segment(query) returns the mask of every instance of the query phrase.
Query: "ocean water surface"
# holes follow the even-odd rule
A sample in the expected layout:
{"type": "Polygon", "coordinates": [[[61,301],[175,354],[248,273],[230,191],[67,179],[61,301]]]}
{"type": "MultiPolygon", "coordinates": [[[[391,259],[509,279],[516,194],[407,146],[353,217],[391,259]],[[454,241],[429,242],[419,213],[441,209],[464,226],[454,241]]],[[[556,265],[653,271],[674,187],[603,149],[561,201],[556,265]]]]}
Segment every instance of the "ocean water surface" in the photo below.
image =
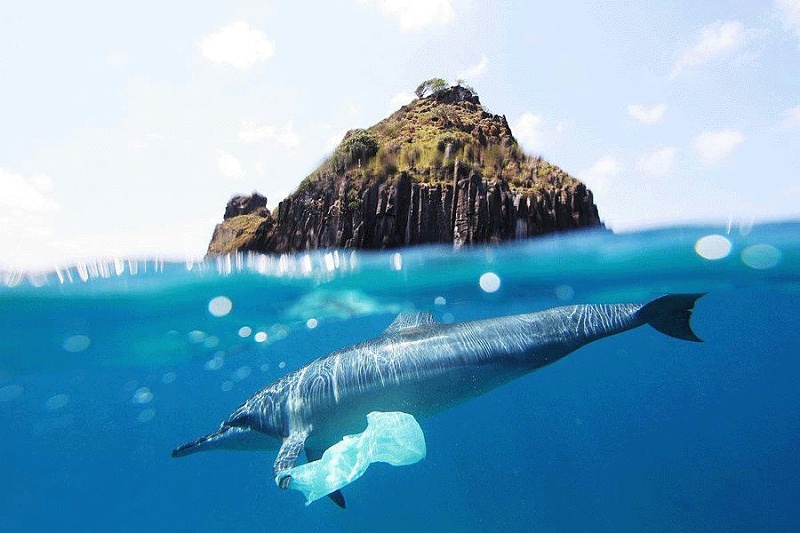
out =
{"type": "Polygon", "coordinates": [[[770,225],[686,227],[631,234],[581,233],[492,247],[461,249],[428,247],[376,253],[340,251],[283,256],[232,256],[202,263],[133,260],[97,261],[40,274],[0,273],[0,530],[18,531],[799,531],[800,519],[800,223],[770,225]],[[703,292],[691,320],[703,344],[678,341],[644,327],[593,343],[552,365],[421,422],[427,440],[427,458],[412,466],[373,465],[362,478],[344,489],[349,508],[342,511],[325,498],[306,507],[299,491],[278,491],[272,479],[273,452],[215,452],[171,459],[172,448],[213,430],[243,400],[273,380],[333,350],[379,335],[400,311],[430,311],[442,323],[542,310],[563,304],[643,302],[671,292],[703,292]]]}

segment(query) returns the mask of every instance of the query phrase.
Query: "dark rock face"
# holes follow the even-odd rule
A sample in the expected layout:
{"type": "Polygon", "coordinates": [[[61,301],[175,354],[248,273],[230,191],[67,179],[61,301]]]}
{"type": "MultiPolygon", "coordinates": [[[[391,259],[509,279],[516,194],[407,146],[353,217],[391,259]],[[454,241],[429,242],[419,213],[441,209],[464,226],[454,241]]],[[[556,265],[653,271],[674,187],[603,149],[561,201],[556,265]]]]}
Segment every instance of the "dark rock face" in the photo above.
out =
{"type": "Polygon", "coordinates": [[[434,94],[433,97],[438,103],[451,104],[464,101],[474,103],[472,104],[480,105],[479,96],[467,88],[460,86],[454,86],[434,94]]]}
{"type": "MultiPolygon", "coordinates": [[[[403,172],[394,183],[373,184],[355,188],[345,180],[322,180],[281,202],[275,220],[271,216],[261,220],[249,244],[237,248],[273,253],[280,253],[321,248],[348,248],[379,249],[429,243],[452,243],[456,245],[499,242],[582,228],[602,227],[591,192],[581,183],[560,190],[552,189],[541,195],[512,191],[505,181],[486,182],[473,172],[461,176],[456,170],[453,184],[422,184],[403,172]]],[[[223,253],[227,251],[212,240],[209,253],[223,253]]],[[[214,234],[223,237],[222,223],[214,234]]]]}
{"type": "Polygon", "coordinates": [[[225,213],[223,219],[227,220],[234,217],[243,215],[254,214],[261,216],[266,216],[270,213],[267,209],[267,198],[255,192],[251,195],[247,196],[235,196],[227,203],[225,213]]]}

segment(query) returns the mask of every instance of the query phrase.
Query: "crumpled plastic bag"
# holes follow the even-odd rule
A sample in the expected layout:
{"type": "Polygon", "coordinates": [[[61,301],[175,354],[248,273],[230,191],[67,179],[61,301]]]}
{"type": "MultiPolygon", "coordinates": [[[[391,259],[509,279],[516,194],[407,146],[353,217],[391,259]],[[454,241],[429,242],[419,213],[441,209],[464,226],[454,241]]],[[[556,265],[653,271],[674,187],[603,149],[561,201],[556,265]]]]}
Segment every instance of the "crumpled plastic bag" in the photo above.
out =
{"type": "Polygon", "coordinates": [[[372,412],[367,415],[367,428],[360,434],[346,436],[340,441],[327,449],[319,460],[296,466],[282,473],[280,477],[287,475],[292,476],[288,487],[304,493],[307,505],[351,483],[363,475],[372,462],[384,462],[396,466],[411,465],[426,457],[426,448],[423,431],[412,415],[401,412],[372,412]]]}

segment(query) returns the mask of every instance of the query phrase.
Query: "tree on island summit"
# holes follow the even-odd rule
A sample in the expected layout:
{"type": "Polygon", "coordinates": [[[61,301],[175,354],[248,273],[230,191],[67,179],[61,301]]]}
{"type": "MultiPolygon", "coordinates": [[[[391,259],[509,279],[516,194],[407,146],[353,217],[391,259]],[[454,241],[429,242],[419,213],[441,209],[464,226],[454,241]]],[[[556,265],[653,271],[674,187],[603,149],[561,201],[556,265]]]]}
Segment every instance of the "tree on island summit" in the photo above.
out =
{"type": "Polygon", "coordinates": [[[423,98],[430,94],[436,94],[448,88],[449,86],[446,80],[439,78],[432,78],[425,81],[420,84],[415,91],[415,93],[418,98],[423,98]]]}

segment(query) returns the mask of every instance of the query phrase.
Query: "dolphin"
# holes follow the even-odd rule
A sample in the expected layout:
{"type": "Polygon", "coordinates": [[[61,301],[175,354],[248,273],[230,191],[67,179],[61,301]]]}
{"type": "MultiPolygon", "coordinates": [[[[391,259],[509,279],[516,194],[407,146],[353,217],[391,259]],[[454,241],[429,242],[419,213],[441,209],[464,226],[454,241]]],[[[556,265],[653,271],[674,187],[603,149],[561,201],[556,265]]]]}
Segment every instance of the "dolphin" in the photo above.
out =
{"type": "MultiPolygon", "coordinates": [[[[421,419],[487,392],[512,380],[555,362],[588,343],[648,324],[665,335],[686,341],[703,342],[691,329],[690,319],[695,303],[704,294],[670,294],[643,304],[599,304],[563,306],[539,312],[450,324],[437,323],[430,313],[400,314],[380,336],[328,354],[277,380],[247,399],[214,432],[178,447],[171,453],[174,458],[212,449],[279,450],[272,470],[280,488],[287,488],[292,478],[286,474],[304,449],[308,461],[319,459],[324,451],[347,435],[363,431],[367,413],[374,411],[403,411],[421,419]]],[[[341,493],[337,491],[329,496],[341,507],[346,506],[341,493]]]]}

